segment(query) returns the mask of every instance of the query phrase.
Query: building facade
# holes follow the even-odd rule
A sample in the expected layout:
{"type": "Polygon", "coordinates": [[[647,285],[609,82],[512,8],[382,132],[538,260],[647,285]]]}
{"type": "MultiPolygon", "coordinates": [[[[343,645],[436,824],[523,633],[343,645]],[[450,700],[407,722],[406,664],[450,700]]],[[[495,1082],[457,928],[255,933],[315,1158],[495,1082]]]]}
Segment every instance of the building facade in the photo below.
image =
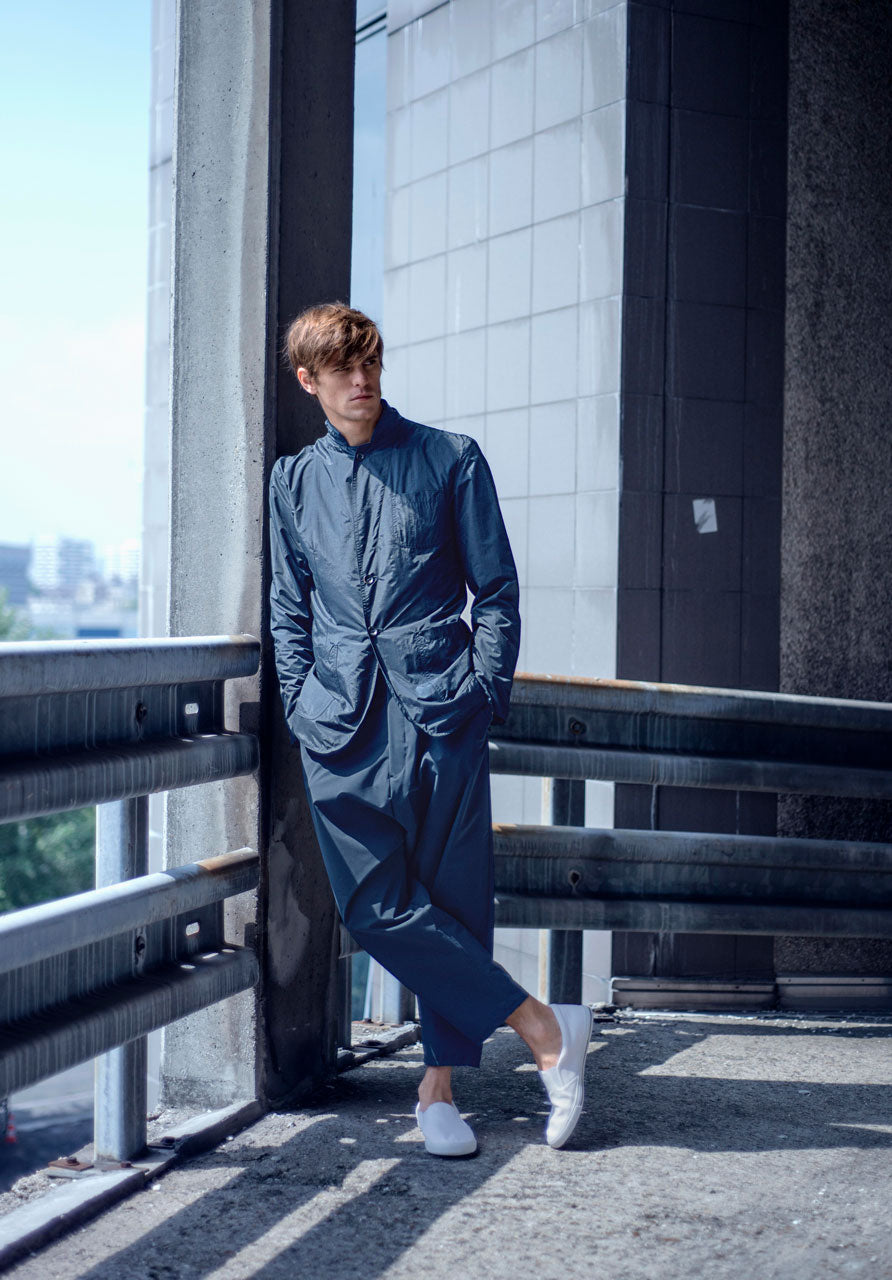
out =
{"type": "MultiPolygon", "coordinates": [[[[405,415],[476,437],[492,465],[520,573],[524,627],[520,670],[889,699],[884,585],[892,559],[885,555],[889,380],[876,281],[889,257],[889,175],[879,160],[891,129],[882,69],[892,43],[890,7],[777,0],[395,0],[388,7],[362,0],[356,11],[352,301],[380,321],[386,343],[384,393],[405,415]]],[[[587,938],[585,997],[604,998],[610,987],[629,1003],[721,1004],[723,989],[755,992],[804,971],[877,977],[889,969],[889,948],[862,944],[835,951],[767,938],[628,934],[587,938]]],[[[167,407],[170,187],[176,41],[173,0],[156,0],[146,522],[142,604],[156,634],[167,589],[167,407]]],[[[779,828],[776,797],[588,783],[587,824],[772,834],[779,828]]],[[[779,821],[788,834],[844,834],[845,822],[877,831],[887,815],[784,802],[779,821]]],[[[497,820],[541,821],[542,783],[498,778],[492,787],[497,820]]],[[[514,930],[499,936],[499,955],[529,988],[539,985],[539,940],[514,930]]],[[[315,206],[283,205],[276,225],[283,242],[312,230],[328,193],[315,168],[315,206]]],[[[303,127],[285,91],[278,141],[281,191],[303,127]]],[[[293,394],[277,374],[279,413],[293,394]]]]}

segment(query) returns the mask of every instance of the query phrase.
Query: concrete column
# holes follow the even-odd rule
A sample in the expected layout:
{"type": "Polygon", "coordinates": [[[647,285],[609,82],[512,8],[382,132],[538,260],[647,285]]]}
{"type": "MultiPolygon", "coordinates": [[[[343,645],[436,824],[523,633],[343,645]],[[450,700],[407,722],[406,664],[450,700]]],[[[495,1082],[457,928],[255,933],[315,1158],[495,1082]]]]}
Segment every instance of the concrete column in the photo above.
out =
{"type": "MultiPolygon", "coordinates": [[[[892,258],[892,109],[887,86],[892,54],[892,10],[888,4],[865,5],[849,0],[827,6],[816,0],[791,0],[789,122],[786,349],[781,637],[781,688],[788,692],[892,701],[892,525],[889,518],[889,485],[892,474],[892,378],[889,366],[889,263],[892,258]]],[[[787,836],[888,841],[892,811],[889,804],[789,797],[780,800],[779,831],[787,836]]],[[[775,941],[777,973],[888,974],[892,965],[892,943],[783,938],[775,941]]]]}
{"type": "MultiPolygon", "coordinates": [[[[139,598],[139,636],[160,637],[168,633],[170,449],[170,331],[173,156],[174,82],[176,59],[176,0],[152,0],[152,42],[149,162],[149,192],[146,319],[146,357],[143,453],[142,525],[139,598]]],[[[148,867],[153,873],[164,865],[165,796],[149,796],[148,867]]],[[[148,1037],[149,1084],[148,1103],[150,1111],[156,1107],[160,1032],[148,1037]]]]}
{"type": "Polygon", "coordinates": [[[290,748],[283,724],[266,624],[269,569],[265,525],[266,481],[275,458],[310,441],[321,425],[283,379],[278,360],[282,322],[309,301],[348,295],[352,142],[353,5],[343,0],[328,4],[189,0],[178,9],[174,185],[174,300],[172,324],[172,473],[170,622],[173,635],[249,632],[265,639],[260,679],[236,682],[228,689],[227,724],[261,734],[263,763],[260,776],[171,794],[168,805],[168,862],[178,864],[247,844],[260,848],[264,869],[260,894],[228,903],[227,932],[231,940],[256,945],[264,970],[262,991],[233,998],[167,1029],[163,1068],[164,1099],[174,1105],[218,1106],[255,1094],[273,1103],[301,1096],[332,1070],[335,1057],[337,936],[334,909],[306,810],[297,752],[290,748]]]}

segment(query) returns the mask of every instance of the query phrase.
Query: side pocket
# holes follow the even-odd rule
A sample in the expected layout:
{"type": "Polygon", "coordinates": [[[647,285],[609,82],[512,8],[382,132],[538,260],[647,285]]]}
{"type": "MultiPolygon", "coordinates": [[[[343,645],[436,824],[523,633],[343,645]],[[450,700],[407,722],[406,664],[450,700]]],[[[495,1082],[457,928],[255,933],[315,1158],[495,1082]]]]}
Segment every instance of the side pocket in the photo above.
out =
{"type": "Polygon", "coordinates": [[[314,665],[308,673],[299,693],[295,709],[298,714],[306,719],[314,720],[322,717],[329,707],[334,698],[329,690],[323,686],[319,679],[314,665]]]}
{"type": "Polygon", "coordinates": [[[345,683],[339,664],[339,643],[332,643],[329,647],[327,667],[329,674],[328,684],[332,690],[336,690],[339,695],[346,698],[347,694],[345,683]]]}
{"type": "Polygon", "coordinates": [[[485,684],[478,674],[476,669],[472,668],[473,679],[481,692],[485,701],[485,705],[488,707],[491,717],[494,716],[495,710],[494,705],[485,684]]]}

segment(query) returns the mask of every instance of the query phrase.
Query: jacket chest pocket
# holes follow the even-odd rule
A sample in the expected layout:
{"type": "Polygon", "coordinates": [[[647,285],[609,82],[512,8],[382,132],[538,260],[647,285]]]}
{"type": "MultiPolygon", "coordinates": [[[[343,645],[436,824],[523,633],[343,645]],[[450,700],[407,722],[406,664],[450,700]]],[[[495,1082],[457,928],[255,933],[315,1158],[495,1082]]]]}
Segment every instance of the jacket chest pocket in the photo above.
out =
{"type": "Polygon", "coordinates": [[[442,491],[425,491],[395,492],[391,493],[392,526],[394,542],[399,546],[412,550],[432,549],[442,544],[445,534],[445,499],[442,491]]]}

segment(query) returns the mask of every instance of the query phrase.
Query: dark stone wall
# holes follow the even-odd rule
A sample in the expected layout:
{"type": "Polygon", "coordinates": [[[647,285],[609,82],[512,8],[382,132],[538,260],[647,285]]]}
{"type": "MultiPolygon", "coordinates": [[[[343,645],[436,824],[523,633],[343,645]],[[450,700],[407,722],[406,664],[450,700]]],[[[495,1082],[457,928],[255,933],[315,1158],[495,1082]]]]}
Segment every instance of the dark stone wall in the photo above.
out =
{"type": "MultiPolygon", "coordinates": [[[[630,0],[628,29],[627,180],[621,416],[621,487],[617,676],[758,690],[778,688],[786,167],[787,14],[785,0],[630,0]],[[698,529],[694,500],[712,500],[715,520],[698,529]]],[[[618,933],[614,939],[614,974],[764,978],[774,973],[771,939],[618,933]]],[[[774,834],[774,797],[665,788],[617,787],[615,826],[774,834]]]]}
{"type": "MultiPolygon", "coordinates": [[[[887,2],[790,0],[788,236],[781,631],[781,688],[790,692],[892,701],[892,328],[892,97],[888,88],[892,60],[892,6],[887,2]]],[[[779,827],[785,835],[889,841],[892,828],[892,805],[788,796],[779,803],[779,827]]],[[[892,967],[892,944],[778,938],[775,957],[780,972],[887,973],[892,967]]]]}

